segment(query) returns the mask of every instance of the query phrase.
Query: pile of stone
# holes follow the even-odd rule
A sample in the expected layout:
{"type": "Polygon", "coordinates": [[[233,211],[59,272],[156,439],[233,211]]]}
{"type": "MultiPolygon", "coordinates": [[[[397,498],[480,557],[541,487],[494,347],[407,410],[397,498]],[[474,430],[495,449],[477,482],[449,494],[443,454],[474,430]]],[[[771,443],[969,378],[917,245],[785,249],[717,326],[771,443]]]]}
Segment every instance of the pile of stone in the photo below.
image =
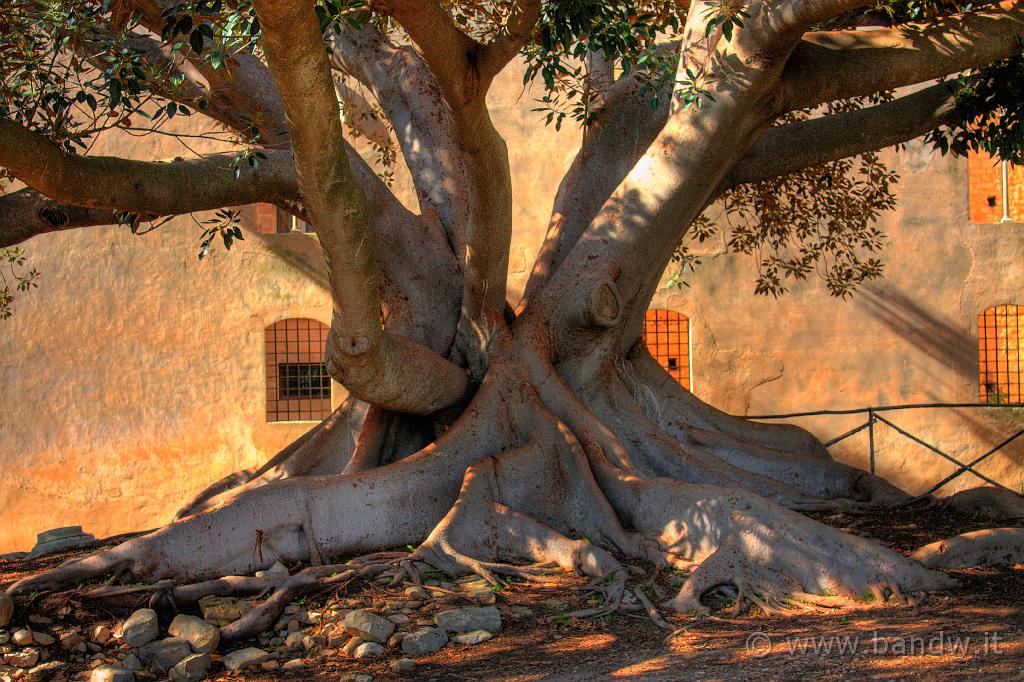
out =
{"type": "MultiPolygon", "coordinates": [[[[202,617],[179,613],[163,631],[155,610],[140,608],[119,624],[98,624],[87,628],[55,625],[44,615],[28,615],[33,627],[0,631],[0,682],[65,679],[67,664],[89,666],[88,682],[132,682],[165,678],[177,682],[205,679],[212,674],[255,669],[260,672],[297,671],[313,663],[314,658],[346,657],[355,660],[388,662],[393,670],[406,671],[416,667],[415,659],[432,654],[446,646],[471,646],[488,640],[501,631],[503,611],[514,619],[522,616],[512,607],[497,608],[495,594],[484,581],[470,577],[455,583],[428,580],[426,584],[391,588],[388,598],[330,598],[319,611],[307,608],[303,600],[289,605],[274,627],[259,636],[255,645],[219,653],[222,627],[246,615],[256,604],[252,600],[211,595],[198,602],[202,617]]],[[[0,626],[9,621],[14,604],[0,601],[0,626]]],[[[372,676],[362,672],[342,676],[355,682],[371,682],[372,676]]],[[[381,586],[391,578],[382,575],[381,586]]],[[[287,569],[275,566],[270,571],[287,569]]]]}

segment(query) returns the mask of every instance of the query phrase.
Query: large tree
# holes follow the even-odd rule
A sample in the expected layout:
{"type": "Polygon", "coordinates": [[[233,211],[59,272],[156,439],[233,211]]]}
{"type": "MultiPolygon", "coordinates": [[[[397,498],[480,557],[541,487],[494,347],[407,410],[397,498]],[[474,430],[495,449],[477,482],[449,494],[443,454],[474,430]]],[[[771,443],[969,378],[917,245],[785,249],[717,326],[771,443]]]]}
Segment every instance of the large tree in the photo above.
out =
{"type": "MultiPolygon", "coordinates": [[[[711,230],[703,214],[716,200],[752,219],[731,238],[738,250],[763,252],[761,290],[778,294],[787,278],[820,271],[839,295],[878,272],[876,214],[891,205],[891,176],[873,152],[927,134],[944,150],[985,149],[1013,159],[1020,146],[1018,75],[1024,2],[977,5],[853,0],[568,1],[298,0],[127,0],[75,3],[15,0],[0,9],[4,87],[0,125],[0,166],[27,186],[0,198],[0,246],[8,247],[44,232],[119,222],[138,230],[162,217],[268,201],[315,225],[327,265],[333,311],[326,366],[351,397],[333,414],[258,470],[215,483],[163,529],[20,582],[13,593],[129,570],[137,581],[172,581],[179,596],[277,586],[274,598],[225,630],[227,638],[248,635],[269,624],[292,596],[311,585],[393,565],[413,575],[423,563],[451,572],[476,572],[492,580],[574,568],[600,581],[614,610],[628,579],[621,557],[675,565],[690,573],[669,609],[696,609],[706,591],[727,583],[764,608],[831,595],[895,597],[949,586],[948,578],[887,549],[816,522],[796,511],[903,502],[907,497],[877,477],[834,461],[815,437],[796,427],[756,423],[724,414],[682,389],[648,353],[640,338],[645,309],[687,234],[711,230]],[[544,95],[550,121],[574,120],[584,127],[581,148],[559,188],[546,237],[521,301],[513,310],[505,300],[513,202],[506,144],[490,119],[485,97],[495,77],[521,53],[544,95]],[[235,136],[239,151],[157,163],[90,155],[87,143],[108,128],[153,129],[182,113],[208,117],[235,136]],[[407,210],[347,140],[356,134],[384,150],[396,143],[415,186],[420,212],[407,210]],[[314,565],[293,578],[242,578],[280,559],[314,565]],[[332,566],[332,559],[411,545],[412,554],[382,553],[332,566]],[[230,578],[190,586],[199,576],[230,578]]],[[[230,213],[222,212],[205,234],[204,251],[219,232],[228,244],[239,234],[230,213]]]]}

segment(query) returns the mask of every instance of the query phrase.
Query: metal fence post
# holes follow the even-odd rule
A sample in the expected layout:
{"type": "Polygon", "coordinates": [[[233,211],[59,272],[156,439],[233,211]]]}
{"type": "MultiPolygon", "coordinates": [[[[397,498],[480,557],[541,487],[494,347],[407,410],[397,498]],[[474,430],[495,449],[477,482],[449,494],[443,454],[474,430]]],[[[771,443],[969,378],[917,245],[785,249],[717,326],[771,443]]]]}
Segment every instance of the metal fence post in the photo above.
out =
{"type": "Polygon", "coordinates": [[[873,476],[875,473],[875,460],[876,456],[875,449],[875,441],[874,432],[875,416],[873,411],[869,410],[868,413],[869,447],[869,471],[873,476]]]}

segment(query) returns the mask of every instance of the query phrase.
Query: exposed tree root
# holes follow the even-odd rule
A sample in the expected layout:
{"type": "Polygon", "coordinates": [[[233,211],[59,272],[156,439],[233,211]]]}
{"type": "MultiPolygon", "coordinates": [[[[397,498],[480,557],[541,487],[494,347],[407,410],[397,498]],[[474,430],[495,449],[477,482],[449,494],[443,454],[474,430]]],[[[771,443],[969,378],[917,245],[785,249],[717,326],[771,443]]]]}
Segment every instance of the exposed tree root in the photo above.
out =
{"type": "Polygon", "coordinates": [[[1024,497],[1011,491],[993,486],[980,486],[980,487],[964,490],[944,499],[943,502],[960,513],[976,518],[983,518],[1000,522],[1004,522],[1019,519],[1024,519],[1024,497]]]}
{"type": "Polygon", "coordinates": [[[1012,565],[1024,563],[1024,528],[998,528],[970,532],[926,545],[915,551],[910,557],[929,568],[955,568],[1002,565],[1012,565]]]}
{"type": "Polygon", "coordinates": [[[179,511],[175,518],[180,519],[212,507],[245,490],[254,489],[273,481],[292,477],[336,474],[341,472],[349,462],[355,449],[357,438],[361,432],[368,407],[365,403],[349,397],[323,421],[284,449],[258,469],[233,473],[205,489],[179,511]]]}
{"type": "MultiPolygon", "coordinates": [[[[537,580],[554,571],[575,570],[594,579],[590,588],[603,594],[604,604],[574,615],[599,615],[621,607],[629,575],[613,553],[693,571],[667,607],[676,610],[704,609],[701,598],[718,587],[735,585],[738,603],[750,602],[767,611],[834,602],[836,598],[892,597],[949,587],[951,580],[870,541],[830,528],[735,485],[729,488],[688,482],[705,470],[668,438],[619,389],[621,420],[610,411],[613,406],[591,395],[596,414],[580,402],[553,369],[535,363],[528,381],[493,358],[485,383],[457,421],[436,442],[399,461],[355,473],[285,479],[231,493],[222,504],[95,555],[62,565],[10,587],[11,593],[54,587],[106,573],[131,573],[133,581],[148,580],[178,603],[192,603],[205,594],[274,592],[259,607],[225,629],[227,639],[247,637],[274,622],[286,604],[300,594],[388,569],[417,580],[416,561],[454,574],[474,572],[499,585],[508,575],[537,580]],[[313,567],[284,579],[246,577],[276,562],[313,562],[313,567]],[[421,542],[414,554],[381,555],[324,566],[328,559],[421,542]],[[624,424],[640,424],[647,431],[630,431],[624,424]],[[229,576],[195,583],[197,576],[229,576]]],[[[667,628],[641,586],[635,586],[632,607],[667,628]]],[[[376,464],[394,446],[361,439],[376,464]]],[[[379,413],[370,420],[380,422],[367,439],[389,439],[386,415],[379,413]]]]}

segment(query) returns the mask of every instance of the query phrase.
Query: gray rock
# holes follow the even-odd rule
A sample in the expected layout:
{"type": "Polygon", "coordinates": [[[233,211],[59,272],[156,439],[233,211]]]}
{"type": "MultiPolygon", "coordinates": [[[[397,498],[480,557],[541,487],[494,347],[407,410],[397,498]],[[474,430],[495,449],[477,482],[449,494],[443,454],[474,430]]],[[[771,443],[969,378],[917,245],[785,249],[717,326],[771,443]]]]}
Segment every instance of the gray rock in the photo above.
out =
{"type": "Polygon", "coordinates": [[[144,608],[136,611],[125,621],[122,627],[122,640],[131,647],[139,647],[153,641],[159,634],[159,627],[157,614],[153,609],[144,608]]]}
{"type": "Polygon", "coordinates": [[[39,660],[39,651],[34,648],[27,648],[4,654],[4,661],[9,665],[21,668],[30,668],[36,665],[39,660]]]}
{"type": "Polygon", "coordinates": [[[239,619],[254,608],[254,603],[249,600],[230,597],[221,597],[214,595],[209,595],[199,600],[199,604],[203,619],[218,626],[222,626],[239,619]]]}
{"type": "Polygon", "coordinates": [[[288,661],[283,664],[281,668],[284,671],[288,671],[300,669],[304,667],[303,661],[297,658],[288,661]]]}
{"type": "Polygon", "coordinates": [[[271,658],[271,655],[265,651],[254,647],[250,647],[243,649],[231,652],[225,655],[223,661],[225,667],[229,670],[238,670],[257,665],[271,658]]]}
{"type": "Polygon", "coordinates": [[[343,623],[345,631],[366,641],[385,643],[395,629],[395,624],[378,614],[364,610],[356,610],[348,613],[345,617],[343,623]]]}
{"type": "Polygon", "coordinates": [[[289,649],[294,649],[303,645],[304,633],[300,631],[289,633],[284,642],[284,646],[289,649]]]}
{"type": "Polygon", "coordinates": [[[136,649],[136,654],[145,667],[154,668],[162,672],[167,673],[185,658],[193,654],[192,650],[187,641],[176,637],[172,637],[152,642],[136,649]]]}
{"type": "Polygon", "coordinates": [[[402,624],[406,624],[410,622],[411,618],[407,615],[399,613],[392,614],[387,616],[388,620],[398,625],[402,624]]]}
{"type": "Polygon", "coordinates": [[[359,637],[352,636],[341,649],[341,653],[349,658],[353,656],[356,648],[365,642],[359,637]]]}
{"type": "Polygon", "coordinates": [[[92,670],[89,680],[92,682],[135,682],[135,676],[133,671],[124,668],[108,665],[100,665],[92,670]]]}
{"type": "Polygon", "coordinates": [[[396,671],[404,671],[414,669],[417,663],[412,659],[403,657],[395,660],[389,666],[396,671]]]}
{"type": "Polygon", "coordinates": [[[488,640],[493,637],[492,633],[485,630],[477,630],[466,633],[462,633],[455,635],[451,638],[455,643],[474,645],[488,640]]]}
{"type": "Polygon", "coordinates": [[[96,543],[96,539],[93,535],[84,533],[79,525],[54,529],[37,534],[37,542],[35,546],[26,558],[35,558],[56,552],[88,546],[96,543]]]}
{"type": "Polygon", "coordinates": [[[170,671],[170,678],[176,682],[185,682],[205,679],[209,672],[211,665],[210,655],[207,653],[200,653],[188,656],[177,663],[170,671]]]}
{"type": "Polygon", "coordinates": [[[354,651],[352,656],[354,659],[373,658],[381,656],[385,653],[383,646],[375,641],[361,643],[354,651]]]}
{"type": "Polygon", "coordinates": [[[52,635],[23,628],[13,632],[12,640],[15,645],[22,646],[34,645],[49,646],[55,643],[55,639],[52,635]]]}
{"type": "Polygon", "coordinates": [[[447,633],[442,629],[438,628],[421,628],[406,635],[402,641],[402,652],[409,656],[420,656],[432,653],[440,649],[446,645],[448,641],[447,633]]]}
{"type": "Polygon", "coordinates": [[[133,653],[129,653],[124,659],[121,664],[121,667],[131,671],[135,671],[142,668],[141,660],[133,653]]]}
{"type": "Polygon", "coordinates": [[[448,610],[437,613],[433,618],[438,627],[450,632],[471,632],[477,630],[485,630],[492,633],[500,632],[502,624],[500,611],[492,605],[483,607],[472,607],[448,610]]]}
{"type": "Polygon", "coordinates": [[[195,653],[210,653],[215,651],[220,641],[220,628],[197,617],[179,613],[172,621],[168,631],[171,636],[186,640],[195,653]]]}

